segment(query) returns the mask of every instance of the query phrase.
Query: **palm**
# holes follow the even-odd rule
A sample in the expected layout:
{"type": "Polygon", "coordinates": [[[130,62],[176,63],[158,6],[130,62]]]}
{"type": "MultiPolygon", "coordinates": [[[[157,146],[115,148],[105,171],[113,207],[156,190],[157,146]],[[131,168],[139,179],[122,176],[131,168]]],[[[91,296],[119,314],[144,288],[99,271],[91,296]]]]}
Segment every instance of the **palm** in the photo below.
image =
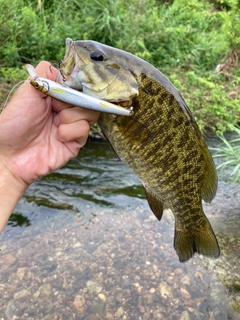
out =
{"type": "MultiPolygon", "coordinates": [[[[87,119],[86,112],[78,108],[74,107],[66,109],[66,105],[41,94],[31,87],[29,83],[25,83],[11,101],[7,108],[3,112],[0,117],[0,140],[1,160],[4,164],[14,176],[19,178],[29,184],[38,178],[51,172],[64,165],[68,160],[77,155],[80,148],[86,141],[89,128],[89,122],[97,121],[98,113],[90,113],[92,120],[87,119]],[[28,89],[29,95],[25,95],[28,89]]],[[[50,74],[49,78],[55,76],[50,74]]]]}

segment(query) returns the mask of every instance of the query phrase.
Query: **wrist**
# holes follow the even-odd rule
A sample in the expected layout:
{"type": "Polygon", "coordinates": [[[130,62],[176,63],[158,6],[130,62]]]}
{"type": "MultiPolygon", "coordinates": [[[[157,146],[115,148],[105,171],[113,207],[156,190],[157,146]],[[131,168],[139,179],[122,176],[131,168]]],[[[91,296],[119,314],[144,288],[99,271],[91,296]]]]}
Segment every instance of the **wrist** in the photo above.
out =
{"type": "Polygon", "coordinates": [[[11,165],[9,169],[9,167],[5,162],[0,160],[0,187],[1,189],[4,184],[4,187],[8,189],[9,192],[16,194],[18,194],[18,193],[22,195],[26,190],[28,188],[29,184],[23,180],[19,177],[18,177],[12,172],[11,167],[11,165]]]}
{"type": "Polygon", "coordinates": [[[25,182],[20,179],[16,178],[8,169],[4,164],[0,162],[0,234],[8,220],[18,202],[19,201],[26,190],[28,186],[25,182]]]}

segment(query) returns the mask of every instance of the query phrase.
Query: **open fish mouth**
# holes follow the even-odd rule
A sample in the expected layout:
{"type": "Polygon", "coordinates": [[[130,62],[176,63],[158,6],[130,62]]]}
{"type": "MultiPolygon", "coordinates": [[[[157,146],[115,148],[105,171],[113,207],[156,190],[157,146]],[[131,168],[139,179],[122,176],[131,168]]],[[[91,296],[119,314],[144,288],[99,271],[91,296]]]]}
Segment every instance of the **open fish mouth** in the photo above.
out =
{"type": "Polygon", "coordinates": [[[66,49],[64,59],[60,61],[59,65],[59,69],[58,82],[59,82],[79,91],[82,91],[81,83],[79,82],[75,83],[75,79],[83,62],[77,53],[74,42],[71,38],[66,38],[66,49]]]}
{"type": "Polygon", "coordinates": [[[132,98],[138,94],[138,86],[133,75],[128,75],[123,67],[117,64],[114,59],[108,58],[105,51],[97,50],[94,46],[95,42],[91,40],[89,45],[88,41],[81,40],[77,41],[74,41],[70,38],[66,38],[66,48],[64,58],[59,64],[59,69],[58,82],[66,86],[94,97],[103,100],[120,105],[126,108],[131,107],[132,102],[132,98]],[[131,82],[128,80],[130,76],[131,82]]]}

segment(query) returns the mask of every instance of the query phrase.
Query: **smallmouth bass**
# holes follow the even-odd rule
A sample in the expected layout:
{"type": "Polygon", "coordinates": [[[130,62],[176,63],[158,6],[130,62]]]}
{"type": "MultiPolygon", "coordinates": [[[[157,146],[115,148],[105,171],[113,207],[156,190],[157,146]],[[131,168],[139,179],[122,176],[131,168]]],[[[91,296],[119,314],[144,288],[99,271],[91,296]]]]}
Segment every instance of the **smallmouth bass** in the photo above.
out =
{"type": "Polygon", "coordinates": [[[105,137],[117,155],[139,178],[144,188],[147,200],[151,209],[157,218],[161,219],[164,206],[168,206],[174,214],[175,224],[174,247],[181,262],[187,261],[196,253],[212,257],[218,257],[220,252],[216,237],[208,220],[203,211],[202,200],[209,203],[215,196],[217,188],[217,175],[213,160],[190,110],[179,92],[167,78],[157,69],[145,61],[127,52],[93,41],[73,41],[67,37],[65,58],[60,65],[60,70],[65,84],[73,88],[95,97],[129,107],[133,108],[133,116],[127,117],[102,114],[98,122],[105,137]]]}

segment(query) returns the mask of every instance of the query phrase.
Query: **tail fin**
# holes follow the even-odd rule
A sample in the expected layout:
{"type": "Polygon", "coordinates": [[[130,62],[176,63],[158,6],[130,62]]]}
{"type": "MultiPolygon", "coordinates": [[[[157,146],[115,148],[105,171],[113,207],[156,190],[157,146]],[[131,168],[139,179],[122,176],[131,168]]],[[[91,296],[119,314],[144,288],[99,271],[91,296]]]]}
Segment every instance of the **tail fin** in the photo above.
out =
{"type": "Polygon", "coordinates": [[[218,258],[220,254],[220,251],[218,243],[215,235],[209,222],[207,220],[205,226],[198,228],[200,229],[186,230],[177,230],[175,227],[174,247],[178,255],[180,262],[184,262],[188,260],[196,253],[203,254],[201,255],[218,258]]]}

